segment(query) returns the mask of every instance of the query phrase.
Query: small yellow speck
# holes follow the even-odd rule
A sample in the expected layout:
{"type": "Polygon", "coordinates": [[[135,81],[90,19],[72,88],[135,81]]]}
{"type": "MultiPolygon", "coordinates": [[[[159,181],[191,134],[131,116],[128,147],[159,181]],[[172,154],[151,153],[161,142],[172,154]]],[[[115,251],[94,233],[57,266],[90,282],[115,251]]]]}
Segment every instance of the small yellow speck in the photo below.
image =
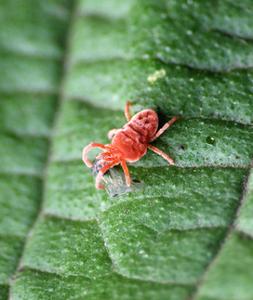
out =
{"type": "Polygon", "coordinates": [[[166,76],[166,71],[163,69],[161,69],[154,72],[154,73],[148,76],[147,80],[150,84],[154,84],[157,80],[162,78],[166,76]]]}

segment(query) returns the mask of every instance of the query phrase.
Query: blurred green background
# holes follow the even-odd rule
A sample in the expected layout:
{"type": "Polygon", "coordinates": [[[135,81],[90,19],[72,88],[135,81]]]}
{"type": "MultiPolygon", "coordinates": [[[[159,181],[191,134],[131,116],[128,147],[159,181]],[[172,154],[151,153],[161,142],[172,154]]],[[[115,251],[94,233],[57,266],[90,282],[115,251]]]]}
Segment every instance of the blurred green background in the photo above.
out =
{"type": "Polygon", "coordinates": [[[253,179],[252,170],[253,144],[253,17],[253,0],[243,0],[237,3],[231,0],[43,0],[0,0],[0,281],[0,299],[25,300],[41,299],[138,300],[253,300],[253,179]],[[174,115],[181,115],[181,119],[154,144],[171,155],[177,163],[171,168],[159,157],[150,153],[130,168],[132,175],[144,183],[144,189],[111,200],[104,192],[95,190],[93,178],[81,160],[81,149],[91,141],[108,143],[107,132],[124,124],[123,108],[127,99],[134,101],[133,112],[149,107],[157,111],[162,122],[174,115]]]}

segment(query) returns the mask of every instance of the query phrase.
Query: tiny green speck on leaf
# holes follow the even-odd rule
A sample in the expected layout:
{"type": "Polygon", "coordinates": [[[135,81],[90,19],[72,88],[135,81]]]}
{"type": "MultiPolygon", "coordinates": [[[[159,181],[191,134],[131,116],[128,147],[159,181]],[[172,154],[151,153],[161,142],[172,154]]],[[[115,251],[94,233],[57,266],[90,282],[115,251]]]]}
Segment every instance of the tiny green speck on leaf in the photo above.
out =
{"type": "Polygon", "coordinates": [[[206,139],[206,141],[208,144],[215,145],[216,143],[216,141],[214,137],[210,136],[209,135],[206,139]]]}

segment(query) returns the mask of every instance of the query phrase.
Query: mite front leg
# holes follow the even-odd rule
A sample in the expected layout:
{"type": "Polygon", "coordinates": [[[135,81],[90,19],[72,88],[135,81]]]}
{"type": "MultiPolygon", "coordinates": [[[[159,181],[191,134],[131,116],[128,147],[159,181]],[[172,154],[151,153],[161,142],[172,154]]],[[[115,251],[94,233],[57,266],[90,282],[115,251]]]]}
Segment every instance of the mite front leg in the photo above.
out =
{"type": "Polygon", "coordinates": [[[111,129],[108,133],[108,138],[111,140],[117,132],[119,129],[111,129]]]}
{"type": "Polygon", "coordinates": [[[164,158],[170,165],[174,165],[174,160],[168,155],[159,149],[152,145],[148,145],[148,147],[150,150],[164,158]]]}
{"type": "Polygon", "coordinates": [[[127,186],[130,187],[131,183],[131,179],[129,171],[127,166],[126,161],[122,160],[124,161],[121,161],[121,165],[125,175],[125,178],[127,186]]]}
{"type": "Polygon", "coordinates": [[[156,139],[166,131],[172,124],[178,120],[178,117],[173,117],[171,120],[164,124],[162,128],[159,129],[154,137],[151,141],[154,141],[156,139]]]}
{"type": "Polygon", "coordinates": [[[99,189],[104,189],[104,185],[103,185],[100,183],[102,178],[106,172],[116,164],[118,163],[115,161],[114,160],[111,164],[107,165],[102,168],[101,169],[98,173],[96,177],[96,188],[99,189]]]}
{"type": "Polygon", "coordinates": [[[82,159],[84,163],[85,163],[87,167],[91,168],[92,167],[92,163],[88,158],[87,156],[88,152],[94,148],[106,149],[106,146],[102,144],[98,143],[90,143],[90,144],[83,148],[82,155],[82,159]]]}
{"type": "Polygon", "coordinates": [[[132,104],[130,101],[127,101],[125,107],[125,113],[124,111],[125,115],[125,116],[128,122],[130,121],[132,117],[131,118],[130,108],[132,104]]]}

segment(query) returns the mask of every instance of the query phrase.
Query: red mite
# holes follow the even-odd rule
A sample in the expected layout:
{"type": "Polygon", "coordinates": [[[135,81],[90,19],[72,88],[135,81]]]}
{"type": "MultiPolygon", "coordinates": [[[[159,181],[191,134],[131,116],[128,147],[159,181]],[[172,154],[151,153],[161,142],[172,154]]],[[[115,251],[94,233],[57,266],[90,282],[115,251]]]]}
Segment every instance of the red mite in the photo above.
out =
{"type": "Polygon", "coordinates": [[[174,117],[164,125],[162,128],[158,130],[158,117],[156,112],[151,109],[146,109],[141,111],[132,117],[130,114],[130,107],[131,103],[127,101],[125,108],[125,116],[128,122],[120,129],[113,129],[109,131],[108,136],[112,140],[111,144],[106,144],[106,145],[93,142],[83,148],[82,157],[85,164],[90,168],[94,167],[87,157],[88,152],[93,148],[100,148],[103,152],[98,155],[97,159],[99,162],[99,170],[96,179],[96,189],[104,189],[104,185],[99,184],[103,176],[108,170],[116,165],[121,164],[124,172],[127,186],[131,186],[131,179],[127,165],[127,162],[132,163],[137,161],[146,154],[147,150],[148,149],[163,157],[170,165],[174,164],[174,160],[161,150],[150,144],[152,142],[156,139],[176,121],[178,117],[174,117]]]}

